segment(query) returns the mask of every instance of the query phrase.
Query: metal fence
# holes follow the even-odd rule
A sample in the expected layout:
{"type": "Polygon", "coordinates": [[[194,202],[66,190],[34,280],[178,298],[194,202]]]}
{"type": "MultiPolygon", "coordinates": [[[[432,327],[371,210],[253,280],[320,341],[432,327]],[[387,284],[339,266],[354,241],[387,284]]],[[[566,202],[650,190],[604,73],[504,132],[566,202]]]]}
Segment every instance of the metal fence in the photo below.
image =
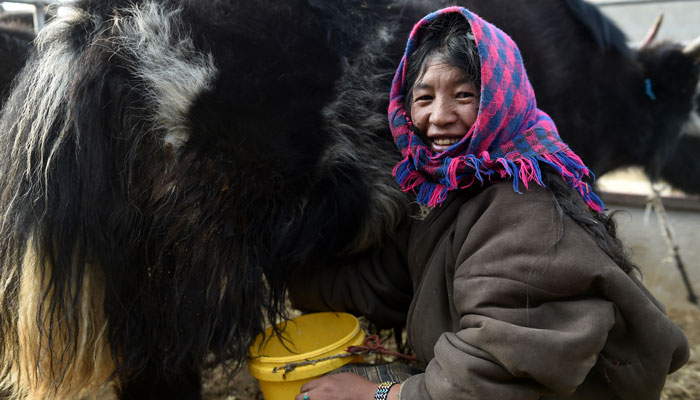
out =
{"type": "MultiPolygon", "coordinates": [[[[601,7],[612,6],[627,6],[647,4],[680,3],[678,2],[691,2],[700,3],[700,0],[586,0],[601,7]]],[[[45,7],[50,4],[57,2],[57,0],[14,0],[7,2],[0,1],[0,5],[3,3],[18,3],[32,5],[34,6],[34,27],[37,32],[45,25],[45,7]]]]}
{"type": "Polygon", "coordinates": [[[56,0],[13,0],[10,2],[4,2],[0,1],[0,5],[3,3],[16,3],[32,5],[33,9],[34,28],[36,32],[37,32],[43,28],[46,19],[45,14],[45,8],[50,4],[56,2],[56,0]]]}
{"type": "Polygon", "coordinates": [[[649,4],[677,3],[686,2],[693,2],[700,3],[700,0],[586,0],[601,7],[608,6],[632,5],[649,4]]]}

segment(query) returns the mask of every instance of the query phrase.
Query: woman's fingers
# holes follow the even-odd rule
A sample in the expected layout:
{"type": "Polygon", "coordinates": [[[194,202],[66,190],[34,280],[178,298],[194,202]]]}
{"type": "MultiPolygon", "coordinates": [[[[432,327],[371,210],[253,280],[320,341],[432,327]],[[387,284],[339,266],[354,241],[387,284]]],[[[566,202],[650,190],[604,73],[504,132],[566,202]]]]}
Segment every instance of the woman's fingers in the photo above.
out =
{"type": "Polygon", "coordinates": [[[299,394],[295,396],[295,400],[311,400],[311,396],[308,392],[312,390],[314,388],[318,386],[318,380],[315,380],[308,382],[303,385],[302,386],[299,394]]]}
{"type": "Polygon", "coordinates": [[[295,396],[295,400],[346,400],[371,399],[376,390],[377,385],[362,377],[351,373],[339,373],[341,374],[328,375],[302,385],[301,389],[299,394],[295,396]]]}
{"type": "Polygon", "coordinates": [[[311,400],[311,397],[308,391],[303,391],[295,396],[295,400],[311,400]]]}
{"type": "Polygon", "coordinates": [[[307,392],[318,386],[318,379],[311,381],[306,383],[301,387],[300,392],[301,393],[307,392]]]}

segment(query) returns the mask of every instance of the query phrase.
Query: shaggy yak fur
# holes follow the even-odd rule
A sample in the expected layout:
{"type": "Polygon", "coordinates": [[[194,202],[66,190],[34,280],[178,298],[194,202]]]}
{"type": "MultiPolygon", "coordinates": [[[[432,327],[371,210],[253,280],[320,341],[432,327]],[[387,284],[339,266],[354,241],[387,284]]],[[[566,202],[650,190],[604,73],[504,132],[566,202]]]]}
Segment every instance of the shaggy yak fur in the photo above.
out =
{"type": "MultiPolygon", "coordinates": [[[[360,250],[378,241],[405,213],[406,202],[389,175],[395,161],[393,142],[374,133],[386,131],[386,116],[380,110],[387,94],[336,82],[339,71],[358,76],[374,66],[391,34],[364,45],[354,28],[327,29],[341,19],[341,1],[325,10],[307,2],[91,0],[67,3],[41,32],[35,43],[37,51],[20,75],[0,119],[0,263],[0,362],[2,383],[19,398],[91,398],[115,391],[123,398],[200,398],[199,370],[206,363],[225,363],[234,368],[245,360],[250,343],[266,324],[284,313],[284,279],[286,270],[306,262],[360,250]],[[369,50],[350,65],[344,55],[359,51],[362,45],[369,50]]],[[[380,19],[367,14],[351,16],[362,30],[380,19]]],[[[369,77],[367,87],[381,87],[369,77]]]]}
{"type": "MultiPolygon", "coordinates": [[[[389,84],[412,24],[429,11],[442,5],[437,1],[396,4],[386,1],[257,0],[84,0],[66,3],[36,39],[36,52],[20,74],[0,120],[0,382],[18,399],[79,399],[114,395],[124,399],[160,398],[199,399],[200,369],[221,362],[234,371],[246,358],[248,346],[267,323],[285,317],[284,279],[295,266],[361,251],[380,242],[408,212],[408,202],[390,175],[398,156],[391,138],[385,116],[389,84]]],[[[542,106],[556,117],[565,138],[579,138],[573,147],[580,152],[622,152],[630,163],[654,161],[652,170],[659,171],[689,114],[698,68],[674,46],[648,50],[638,56],[627,48],[609,22],[577,0],[492,0],[461,2],[509,32],[521,46],[542,106]],[[658,100],[645,96],[645,78],[650,78],[658,100]],[[624,131],[633,133],[623,140],[612,134],[624,131]],[[597,27],[606,27],[608,35],[597,34],[597,27]]]]}

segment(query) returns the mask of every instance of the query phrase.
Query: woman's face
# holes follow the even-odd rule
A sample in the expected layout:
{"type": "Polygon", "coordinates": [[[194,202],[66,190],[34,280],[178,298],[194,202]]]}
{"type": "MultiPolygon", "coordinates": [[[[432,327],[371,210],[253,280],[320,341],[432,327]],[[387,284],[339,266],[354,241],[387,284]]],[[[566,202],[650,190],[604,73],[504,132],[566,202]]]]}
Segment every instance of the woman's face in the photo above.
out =
{"type": "Polygon", "coordinates": [[[439,57],[432,57],[428,59],[424,74],[418,78],[412,93],[413,101],[411,105],[411,119],[416,127],[422,134],[428,145],[437,153],[444,151],[464,137],[476,120],[478,112],[479,102],[475,86],[461,69],[451,65],[439,57]]]}

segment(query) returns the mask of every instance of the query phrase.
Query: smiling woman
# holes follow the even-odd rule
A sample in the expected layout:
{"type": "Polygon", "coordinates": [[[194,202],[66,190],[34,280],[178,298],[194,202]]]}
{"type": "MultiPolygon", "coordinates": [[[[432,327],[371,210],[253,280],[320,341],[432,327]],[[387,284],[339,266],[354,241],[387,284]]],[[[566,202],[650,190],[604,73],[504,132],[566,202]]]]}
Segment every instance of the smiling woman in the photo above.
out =
{"type": "Polygon", "coordinates": [[[578,398],[658,399],[667,373],[680,367],[688,358],[688,344],[682,332],[664,314],[663,307],[643,288],[615,233],[614,224],[587,182],[589,171],[582,161],[560,138],[549,116],[538,108],[516,44],[504,33],[465,8],[452,7],[429,14],[414,27],[391,87],[389,117],[393,138],[404,159],[392,170],[402,190],[414,193],[425,214],[409,220],[380,248],[373,249],[361,257],[338,259],[317,269],[305,268],[293,275],[289,287],[293,304],[304,311],[339,310],[364,315],[380,326],[395,326],[403,316],[408,341],[425,371],[394,382],[374,382],[364,372],[329,375],[304,385],[295,400],[358,399],[364,398],[417,400],[441,398],[578,398]],[[479,64],[469,60],[468,50],[460,52],[456,62],[443,51],[458,38],[479,53],[479,64]],[[469,70],[478,66],[480,81],[469,70]]]}

